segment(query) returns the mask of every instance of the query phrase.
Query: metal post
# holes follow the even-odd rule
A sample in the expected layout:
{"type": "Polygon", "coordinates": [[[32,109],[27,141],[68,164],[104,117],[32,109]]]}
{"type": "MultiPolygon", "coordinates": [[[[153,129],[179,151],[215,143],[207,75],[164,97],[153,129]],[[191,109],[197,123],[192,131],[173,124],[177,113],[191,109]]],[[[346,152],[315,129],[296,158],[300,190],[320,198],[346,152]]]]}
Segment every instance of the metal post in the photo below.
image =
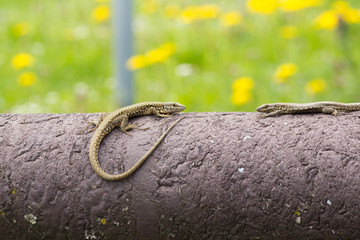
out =
{"type": "Polygon", "coordinates": [[[133,92],[133,77],[132,73],[126,66],[126,62],[132,55],[132,0],[113,0],[114,12],[113,17],[114,21],[115,43],[114,41],[115,57],[115,71],[117,82],[117,90],[116,94],[117,100],[120,106],[131,105],[133,102],[134,95],[133,92]]]}

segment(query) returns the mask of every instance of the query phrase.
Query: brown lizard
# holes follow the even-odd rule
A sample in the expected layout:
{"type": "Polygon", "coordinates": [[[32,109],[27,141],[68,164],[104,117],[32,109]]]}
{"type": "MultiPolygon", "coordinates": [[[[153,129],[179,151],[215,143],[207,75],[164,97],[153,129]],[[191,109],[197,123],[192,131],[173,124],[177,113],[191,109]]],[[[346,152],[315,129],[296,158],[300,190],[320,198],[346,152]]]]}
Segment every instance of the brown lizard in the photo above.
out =
{"type": "Polygon", "coordinates": [[[143,125],[138,125],[136,123],[128,123],[129,118],[147,115],[155,115],[161,117],[170,117],[172,113],[182,112],[186,107],[176,102],[144,102],[125,107],[108,114],[102,114],[97,122],[92,122],[82,131],[85,131],[90,125],[94,124],[96,126],[88,131],[96,130],[91,140],[89,151],[90,163],[96,174],[106,180],[115,181],[123,179],[135,172],[157,147],[167,134],[183,117],[174,122],[161,136],[157,141],[137,163],[131,168],[122,174],[114,175],[108,173],[103,170],[100,165],[98,155],[99,149],[102,139],[116,127],[120,127],[123,132],[130,135],[127,131],[133,129],[138,129],[145,130],[149,128],[139,128],[143,125]]]}
{"type": "Polygon", "coordinates": [[[258,116],[262,118],[271,117],[284,114],[312,113],[322,113],[335,115],[339,115],[339,112],[354,111],[360,111],[360,103],[350,103],[328,102],[315,102],[311,103],[279,103],[265,104],[255,109],[259,112],[261,112],[265,114],[258,116]]]}

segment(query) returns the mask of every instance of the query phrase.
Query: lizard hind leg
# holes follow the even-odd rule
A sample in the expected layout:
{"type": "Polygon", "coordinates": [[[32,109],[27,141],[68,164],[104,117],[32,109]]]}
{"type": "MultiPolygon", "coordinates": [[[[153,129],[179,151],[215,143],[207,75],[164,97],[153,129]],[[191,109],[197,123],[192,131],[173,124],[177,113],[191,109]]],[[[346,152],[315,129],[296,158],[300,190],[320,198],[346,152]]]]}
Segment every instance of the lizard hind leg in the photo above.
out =
{"type": "Polygon", "coordinates": [[[129,133],[128,134],[128,130],[134,129],[145,130],[149,129],[149,127],[145,128],[141,128],[142,125],[145,125],[143,124],[138,125],[135,121],[134,123],[127,123],[127,125],[123,128],[120,126],[124,133],[126,133],[128,135],[133,135],[129,133]]]}
{"type": "Polygon", "coordinates": [[[96,123],[96,122],[87,121],[87,123],[89,123],[81,132],[82,135],[85,131],[86,130],[87,130],[89,126],[94,125],[96,126],[91,129],[87,131],[90,132],[96,129],[97,128],[96,123]]]}
{"type": "Polygon", "coordinates": [[[127,127],[126,125],[126,130],[135,129],[141,130],[145,130],[149,129],[149,127],[143,128],[140,127],[142,126],[146,123],[138,124],[135,122],[133,123],[128,123],[127,127]]]}

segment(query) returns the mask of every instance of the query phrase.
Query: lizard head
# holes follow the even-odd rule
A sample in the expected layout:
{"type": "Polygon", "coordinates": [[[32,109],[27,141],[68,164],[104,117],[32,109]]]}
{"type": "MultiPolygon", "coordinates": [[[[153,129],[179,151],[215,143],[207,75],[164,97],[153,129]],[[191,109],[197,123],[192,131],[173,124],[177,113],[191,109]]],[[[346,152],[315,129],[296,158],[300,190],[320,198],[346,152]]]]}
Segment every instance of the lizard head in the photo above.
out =
{"type": "Polygon", "coordinates": [[[169,114],[183,111],[185,108],[185,106],[181,104],[174,102],[165,102],[162,109],[160,109],[160,113],[163,114],[169,114]]]}
{"type": "Polygon", "coordinates": [[[258,112],[262,112],[269,113],[273,111],[273,110],[270,106],[269,104],[264,104],[262,105],[256,109],[258,112]]]}

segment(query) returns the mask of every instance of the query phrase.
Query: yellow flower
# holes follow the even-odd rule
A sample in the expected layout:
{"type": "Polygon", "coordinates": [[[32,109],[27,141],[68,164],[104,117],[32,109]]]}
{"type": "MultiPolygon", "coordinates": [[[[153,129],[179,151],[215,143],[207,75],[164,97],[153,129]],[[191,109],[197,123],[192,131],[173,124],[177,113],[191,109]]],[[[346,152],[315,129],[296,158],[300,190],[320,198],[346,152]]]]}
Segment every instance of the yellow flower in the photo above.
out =
{"type": "Polygon", "coordinates": [[[220,9],[217,5],[201,5],[203,6],[198,6],[198,13],[199,19],[202,19],[215,18],[219,15],[220,9]]]}
{"type": "Polygon", "coordinates": [[[242,77],[237,79],[233,82],[232,86],[233,94],[232,92],[231,100],[234,105],[242,105],[250,101],[252,95],[251,92],[254,86],[254,82],[252,78],[248,77],[242,77]]]}
{"type": "Polygon", "coordinates": [[[105,225],[107,221],[105,220],[107,219],[103,218],[99,221],[104,225],[105,225]]]}
{"type": "Polygon", "coordinates": [[[298,31],[296,27],[292,26],[282,26],[280,30],[280,34],[283,38],[287,39],[291,39],[297,37],[298,33],[298,31]]]}
{"type": "Polygon", "coordinates": [[[198,8],[195,6],[187,6],[180,14],[180,19],[185,23],[191,23],[198,18],[198,8]]]}
{"type": "Polygon", "coordinates": [[[274,12],[278,6],[278,0],[248,0],[247,3],[247,9],[251,12],[265,14],[270,14],[274,12]]]}
{"type": "Polygon", "coordinates": [[[132,70],[136,70],[147,66],[148,65],[149,65],[147,58],[143,55],[137,55],[135,56],[134,56],[129,59],[128,58],[127,65],[128,69],[132,70]]]}
{"type": "Polygon", "coordinates": [[[34,57],[31,55],[27,53],[20,53],[16,55],[15,55],[12,60],[12,65],[14,69],[20,69],[25,67],[32,66],[34,62],[34,57]]]}
{"type": "Polygon", "coordinates": [[[148,51],[145,56],[149,63],[156,63],[165,61],[169,55],[167,51],[161,48],[157,49],[156,49],[148,51]]]}
{"type": "Polygon", "coordinates": [[[163,62],[169,57],[175,53],[176,49],[176,47],[174,43],[165,43],[158,48],[150,50],[143,55],[139,55],[131,57],[127,62],[127,66],[130,70],[134,70],[148,66],[148,65],[163,62]]]}
{"type": "Polygon", "coordinates": [[[16,37],[20,37],[25,35],[28,34],[31,28],[30,24],[29,24],[25,22],[20,22],[22,23],[19,23],[13,26],[13,30],[12,28],[13,33],[16,37]]]}
{"type": "Polygon", "coordinates": [[[348,9],[342,16],[345,22],[353,24],[351,23],[360,23],[360,11],[356,9],[348,9]]]}
{"type": "Polygon", "coordinates": [[[348,2],[342,1],[336,1],[332,3],[332,9],[336,11],[337,13],[341,14],[345,13],[348,9],[351,9],[348,2]]]}
{"type": "Polygon", "coordinates": [[[242,77],[237,79],[233,82],[232,87],[233,91],[248,91],[252,89],[254,85],[254,82],[252,78],[248,77],[242,77]]]}
{"type": "Polygon", "coordinates": [[[287,79],[295,74],[296,74],[297,70],[297,66],[293,63],[287,63],[281,65],[276,69],[275,76],[275,82],[280,83],[282,83],[286,81],[287,79]]]}
{"type": "Polygon", "coordinates": [[[166,7],[165,5],[164,11],[164,15],[169,18],[174,18],[178,16],[180,12],[180,7],[176,5],[167,5],[166,7]]]}
{"type": "Polygon", "coordinates": [[[347,2],[343,1],[337,1],[332,4],[332,9],[324,12],[314,20],[315,25],[317,28],[328,29],[333,29],[337,27],[338,25],[339,18],[350,24],[356,23],[360,23],[360,10],[351,8],[347,2]]]}
{"type": "Polygon", "coordinates": [[[170,56],[174,53],[176,49],[175,44],[171,43],[168,43],[164,44],[158,48],[153,50],[148,51],[145,55],[149,63],[154,63],[163,62],[170,56]]]}
{"type": "Polygon", "coordinates": [[[350,7],[348,2],[342,1],[337,1],[332,4],[332,9],[339,15],[343,18],[345,22],[350,23],[359,23],[360,21],[360,12],[358,9],[354,9],[350,7]]]}
{"type": "Polygon", "coordinates": [[[243,17],[239,12],[235,11],[230,11],[232,12],[228,12],[222,15],[221,19],[221,23],[225,26],[231,26],[236,25],[240,23],[243,17]]]}
{"type": "Polygon", "coordinates": [[[322,13],[322,14],[315,19],[314,24],[315,22],[315,27],[321,29],[333,29],[337,27],[338,23],[338,17],[335,11],[331,10],[329,10],[322,13]]]}
{"type": "Polygon", "coordinates": [[[31,72],[25,72],[21,74],[20,74],[18,78],[18,81],[21,86],[26,87],[30,86],[34,84],[35,84],[37,78],[35,74],[31,72]]]}
{"type": "Polygon", "coordinates": [[[321,2],[320,0],[280,0],[280,4],[279,4],[282,10],[288,12],[301,10],[310,7],[318,6],[322,3],[321,2]]]}
{"type": "Polygon", "coordinates": [[[233,92],[231,99],[231,100],[234,105],[243,105],[250,101],[250,100],[252,96],[250,92],[246,91],[235,91],[237,92],[233,92]]]}
{"type": "Polygon", "coordinates": [[[191,23],[197,20],[212,18],[216,18],[219,15],[220,9],[217,5],[205,5],[197,6],[191,5],[187,7],[180,13],[180,20],[184,22],[185,23],[191,23]]]}
{"type": "Polygon", "coordinates": [[[313,95],[318,93],[324,91],[326,87],[326,83],[324,79],[318,78],[320,79],[315,79],[308,82],[305,87],[305,91],[310,95],[313,95]]]}
{"type": "Polygon", "coordinates": [[[99,5],[101,6],[98,6],[93,10],[92,15],[95,21],[100,22],[102,22],[108,20],[110,16],[110,10],[108,6],[104,5],[99,5]]]}

